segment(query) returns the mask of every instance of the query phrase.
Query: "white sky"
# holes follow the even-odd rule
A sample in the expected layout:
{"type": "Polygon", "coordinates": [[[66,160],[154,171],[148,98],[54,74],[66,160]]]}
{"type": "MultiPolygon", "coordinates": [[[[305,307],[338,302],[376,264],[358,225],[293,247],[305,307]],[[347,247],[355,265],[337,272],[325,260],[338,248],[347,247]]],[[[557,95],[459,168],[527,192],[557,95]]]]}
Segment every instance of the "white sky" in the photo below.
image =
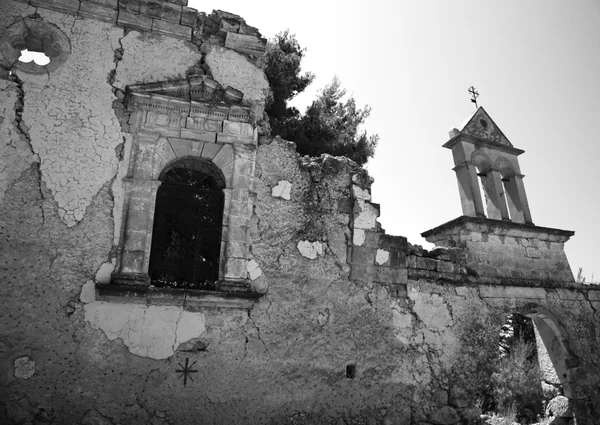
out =
{"type": "Polygon", "coordinates": [[[525,150],[520,162],[533,219],[537,225],[576,231],[576,235],[565,246],[574,274],[581,265],[586,276],[600,280],[599,242],[600,186],[600,143],[595,130],[600,120],[600,2],[593,0],[562,1],[556,0],[517,0],[491,1],[473,0],[349,1],[307,0],[297,3],[270,0],[255,2],[236,0],[189,0],[189,6],[208,13],[216,8],[241,15],[248,24],[257,27],[267,39],[288,27],[307,51],[302,69],[316,73],[316,81],[293,102],[302,112],[319,90],[336,75],[361,106],[367,104],[373,109],[365,128],[370,133],[379,133],[381,140],[374,157],[367,166],[374,179],[373,201],[381,204],[381,222],[387,233],[407,236],[410,242],[430,246],[420,237],[420,233],[462,215],[450,151],[441,147],[453,127],[458,127],[473,110],[467,90],[472,84],[480,91],[479,104],[485,108],[515,147],[525,150]]]}

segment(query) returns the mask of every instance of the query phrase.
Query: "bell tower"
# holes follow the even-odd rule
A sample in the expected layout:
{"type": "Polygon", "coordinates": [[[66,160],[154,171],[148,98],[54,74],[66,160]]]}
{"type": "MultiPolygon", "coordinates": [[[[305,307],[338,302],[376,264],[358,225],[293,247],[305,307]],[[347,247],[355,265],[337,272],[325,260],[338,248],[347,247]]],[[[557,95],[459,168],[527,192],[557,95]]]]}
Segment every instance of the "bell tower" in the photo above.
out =
{"type": "Polygon", "coordinates": [[[537,226],[533,224],[518,158],[524,151],[514,147],[484,109],[480,106],[461,129],[453,129],[450,133],[450,139],[442,146],[452,150],[463,215],[421,234],[426,240],[440,247],[459,247],[466,251],[468,276],[473,282],[521,286],[539,286],[560,287],[577,286],[564,251],[564,244],[575,232],[537,226]]]}
{"type": "Polygon", "coordinates": [[[523,175],[520,170],[518,158],[524,151],[514,147],[486,112],[483,107],[479,107],[461,130],[453,129],[450,133],[451,139],[442,146],[452,150],[463,212],[464,216],[480,217],[524,223],[533,224],[523,183],[523,175]]]}

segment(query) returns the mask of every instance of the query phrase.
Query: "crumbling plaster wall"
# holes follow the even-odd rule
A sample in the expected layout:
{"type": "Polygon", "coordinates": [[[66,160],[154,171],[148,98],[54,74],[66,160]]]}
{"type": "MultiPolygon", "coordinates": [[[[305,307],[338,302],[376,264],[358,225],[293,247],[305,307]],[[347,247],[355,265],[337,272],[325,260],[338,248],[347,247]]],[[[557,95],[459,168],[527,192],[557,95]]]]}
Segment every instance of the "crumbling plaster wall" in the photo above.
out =
{"type": "MultiPolygon", "coordinates": [[[[187,312],[178,307],[102,303],[93,299],[91,280],[103,281],[109,272],[118,199],[118,176],[126,166],[130,141],[112,107],[125,85],[181,77],[200,60],[200,53],[188,42],[116,28],[111,25],[39,9],[40,16],[59,26],[71,39],[70,61],[54,73],[0,80],[8,97],[0,99],[8,117],[0,125],[3,149],[18,149],[2,159],[2,201],[0,205],[0,318],[0,422],[10,424],[36,423],[85,424],[273,423],[296,424],[453,424],[474,419],[477,414],[469,389],[485,380],[489,361],[497,355],[498,330],[509,313],[544,307],[559,324],[579,361],[569,372],[580,424],[600,415],[597,410],[600,337],[597,312],[600,305],[598,290],[526,288],[493,285],[490,278],[482,285],[467,275],[465,253],[458,248],[426,253],[402,239],[385,235],[376,220],[379,207],[371,202],[369,176],[348,159],[326,156],[316,159],[299,158],[292,143],[263,137],[256,153],[254,213],[250,227],[251,250],[248,274],[266,293],[250,310],[203,307],[187,312]],[[185,387],[178,373],[187,358],[196,370],[185,387]],[[23,121],[17,118],[23,92],[23,121]],[[176,52],[170,61],[162,61],[169,50],[176,52]],[[92,163],[84,162],[93,152],[92,163]]],[[[36,9],[9,1],[10,12],[0,14],[1,25],[12,23],[3,17],[33,13],[36,9]]],[[[261,79],[238,82],[257,88],[255,100],[264,94],[261,79]]]]}

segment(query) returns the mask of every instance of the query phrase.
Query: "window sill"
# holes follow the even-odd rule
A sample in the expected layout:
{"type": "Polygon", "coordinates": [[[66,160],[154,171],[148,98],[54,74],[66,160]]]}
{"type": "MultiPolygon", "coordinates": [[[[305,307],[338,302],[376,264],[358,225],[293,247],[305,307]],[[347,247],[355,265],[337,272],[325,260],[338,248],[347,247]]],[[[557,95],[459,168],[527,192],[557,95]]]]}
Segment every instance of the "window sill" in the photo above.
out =
{"type": "Polygon", "coordinates": [[[264,294],[250,291],[247,286],[238,284],[222,288],[226,291],[216,291],[157,287],[144,285],[113,284],[96,284],[96,300],[117,303],[129,303],[150,305],[179,306],[188,311],[195,312],[207,307],[245,309],[251,308],[259,299],[264,294]]]}

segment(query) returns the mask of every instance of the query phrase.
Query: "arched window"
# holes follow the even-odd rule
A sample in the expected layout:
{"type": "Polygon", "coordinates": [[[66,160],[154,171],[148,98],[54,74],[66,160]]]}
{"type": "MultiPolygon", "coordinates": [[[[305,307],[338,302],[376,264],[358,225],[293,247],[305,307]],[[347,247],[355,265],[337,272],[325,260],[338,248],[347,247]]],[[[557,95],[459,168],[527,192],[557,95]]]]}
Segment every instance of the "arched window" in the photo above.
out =
{"type": "Polygon", "coordinates": [[[220,170],[210,161],[198,158],[185,158],[177,161],[164,169],[159,177],[161,184],[157,192],[149,269],[149,275],[154,286],[167,286],[180,288],[213,289],[219,277],[219,265],[223,214],[225,179],[220,170]]]}

